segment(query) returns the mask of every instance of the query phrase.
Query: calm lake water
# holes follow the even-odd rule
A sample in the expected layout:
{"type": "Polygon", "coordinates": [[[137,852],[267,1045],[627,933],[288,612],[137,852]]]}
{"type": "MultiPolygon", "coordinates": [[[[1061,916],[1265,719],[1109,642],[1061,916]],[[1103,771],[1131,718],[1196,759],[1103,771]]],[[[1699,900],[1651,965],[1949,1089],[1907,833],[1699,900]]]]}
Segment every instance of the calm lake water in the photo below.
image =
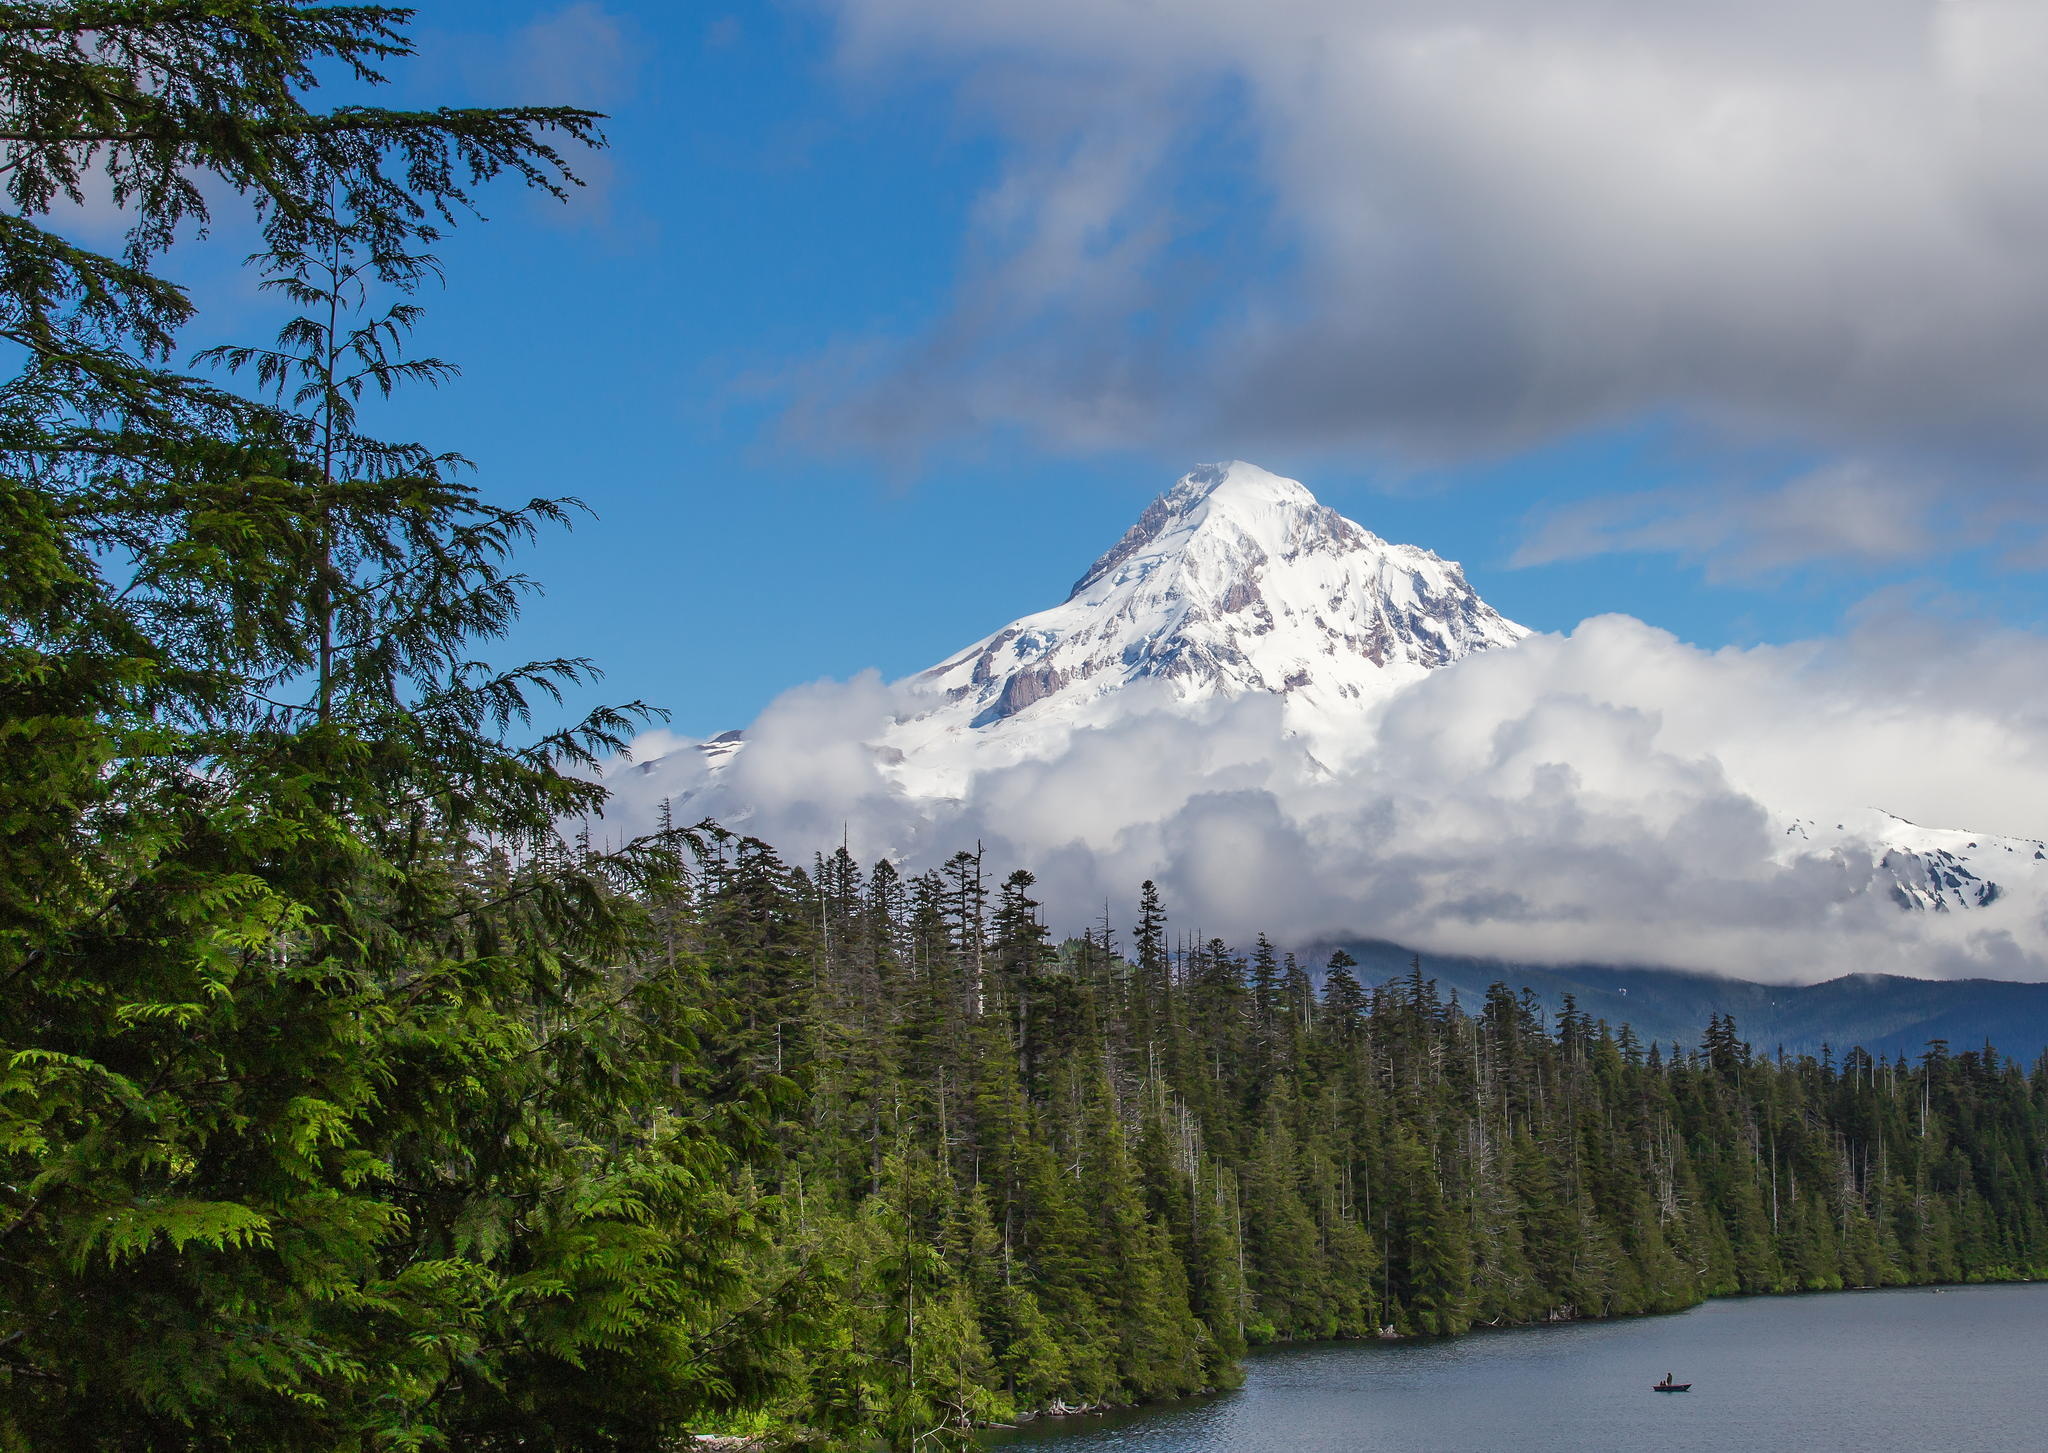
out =
{"type": "Polygon", "coordinates": [[[1465,1453],[1469,1450],[1651,1450],[1655,1452],[1750,1450],[1958,1453],[2048,1449],[2048,1282],[2017,1285],[1721,1300],[1676,1315],[1485,1332],[1431,1342],[1325,1344],[1255,1352],[1239,1392],[1127,1413],[1059,1420],[1021,1432],[989,1434],[990,1447],[1114,1453],[1465,1453]],[[1695,1384],[1689,1393],[1660,1394],[1649,1389],[1668,1370],[1695,1384]]]}

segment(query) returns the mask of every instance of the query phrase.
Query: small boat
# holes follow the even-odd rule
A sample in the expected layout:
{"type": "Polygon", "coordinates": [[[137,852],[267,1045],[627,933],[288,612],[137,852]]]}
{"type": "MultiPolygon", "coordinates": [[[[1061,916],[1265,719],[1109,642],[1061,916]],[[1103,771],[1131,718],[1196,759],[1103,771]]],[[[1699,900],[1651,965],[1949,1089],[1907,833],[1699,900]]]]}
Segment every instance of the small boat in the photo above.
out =
{"type": "Polygon", "coordinates": [[[1660,1392],[1680,1392],[1689,1390],[1692,1385],[1690,1382],[1681,1383],[1672,1381],[1667,1375],[1666,1379],[1652,1385],[1653,1390],[1660,1392]]]}

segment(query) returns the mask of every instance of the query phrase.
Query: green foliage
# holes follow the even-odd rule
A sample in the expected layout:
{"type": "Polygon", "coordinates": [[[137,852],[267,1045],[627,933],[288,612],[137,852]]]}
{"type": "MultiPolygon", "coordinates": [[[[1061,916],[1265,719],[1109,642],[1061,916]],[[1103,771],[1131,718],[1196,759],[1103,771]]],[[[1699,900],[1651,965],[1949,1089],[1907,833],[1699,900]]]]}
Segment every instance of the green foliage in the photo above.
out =
{"type": "Polygon", "coordinates": [[[603,799],[573,768],[617,747],[634,713],[607,711],[527,746],[506,742],[530,701],[586,673],[573,660],[492,673],[472,653],[510,622],[525,586],[504,558],[566,503],[497,508],[451,477],[452,458],[360,432],[356,402],[447,370],[401,356],[434,228],[469,208],[471,187],[504,174],[554,191],[571,178],[546,136],[594,141],[593,116],[572,110],[313,111],[306,100],[320,74],[376,80],[373,67],[406,54],[404,11],[370,7],[148,2],[0,6],[0,116],[11,214],[0,218],[0,327],[22,365],[0,395],[0,1168],[0,1447],[83,1448],[649,1447],[712,1410],[757,1404],[774,1383],[773,1355],[808,1324],[758,1283],[772,1196],[734,1191],[782,1085],[768,1079],[719,1094],[702,1037],[724,1035],[700,961],[656,951],[684,840],[672,833],[604,855],[564,851],[555,824],[603,799]],[[267,237],[264,264],[299,311],[273,350],[228,350],[274,397],[250,400],[164,365],[190,304],[155,267],[173,237],[237,192],[253,204],[267,237]],[[73,246],[37,219],[104,190],[133,222],[120,259],[73,246]]]}
{"type": "Polygon", "coordinates": [[[684,939],[714,966],[735,1023],[773,1004],[784,1056],[804,1062],[809,1112],[786,1128],[776,1205],[804,1204],[801,1230],[784,1220],[773,1235],[817,1238],[841,1267],[831,1350],[789,1346],[790,1383],[807,1390],[740,1428],[831,1447],[937,1448],[966,1438],[970,1423],[1230,1385],[1245,1343],[1288,1338],[1457,1333],[1471,1326],[1674,1310],[1709,1295],[2037,1273],[2048,1258],[2041,1081],[1986,1052],[1905,1065],[1762,1060],[1720,1019],[1697,1052],[1667,1055],[1568,1008],[1554,1025],[1502,985],[1471,1015],[1443,1001],[1419,964],[1394,984],[1367,989],[1337,954],[1318,997],[1262,943],[1242,960],[1224,944],[1172,945],[1156,889],[1141,894],[1133,957],[1117,954],[1106,929],[1053,949],[1044,942],[1024,872],[1005,880],[984,929],[973,854],[898,890],[893,866],[865,875],[842,851],[801,875],[778,865],[764,845],[707,835],[684,939]]]}

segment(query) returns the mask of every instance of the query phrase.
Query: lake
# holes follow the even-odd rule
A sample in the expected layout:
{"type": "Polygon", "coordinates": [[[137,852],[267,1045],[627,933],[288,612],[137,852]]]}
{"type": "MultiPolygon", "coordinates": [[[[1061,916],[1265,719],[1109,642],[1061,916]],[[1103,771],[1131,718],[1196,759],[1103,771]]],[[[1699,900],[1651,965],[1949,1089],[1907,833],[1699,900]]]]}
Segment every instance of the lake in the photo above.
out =
{"type": "Polygon", "coordinates": [[[1462,1338],[1392,1343],[1336,1343],[1261,1350],[1248,1359],[1245,1386],[1231,1393],[1123,1413],[1058,1420],[986,1438],[990,1447],[1114,1453],[1463,1453],[1467,1450],[1715,1450],[1990,1452],[2048,1448],[2048,1283],[1717,1300],[1676,1315],[1477,1332],[1462,1338]],[[1695,1384],[1688,1393],[1659,1394],[1649,1387],[1668,1370],[1695,1384]]]}

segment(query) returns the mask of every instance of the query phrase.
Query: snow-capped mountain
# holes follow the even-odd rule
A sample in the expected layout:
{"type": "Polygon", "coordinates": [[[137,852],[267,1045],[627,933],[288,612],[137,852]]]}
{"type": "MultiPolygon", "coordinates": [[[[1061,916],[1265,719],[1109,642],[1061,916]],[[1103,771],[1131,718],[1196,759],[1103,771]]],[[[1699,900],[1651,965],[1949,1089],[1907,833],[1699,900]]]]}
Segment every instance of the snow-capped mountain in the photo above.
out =
{"type": "Polygon", "coordinates": [[[1481,601],[1457,564],[1418,547],[1388,543],[1321,503],[1300,483],[1237,460],[1192,470],[1149,507],[1127,533],[1085,572],[1062,604],[1014,621],[905,683],[913,699],[931,703],[892,728],[882,746],[901,755],[904,785],[938,789],[979,764],[1041,755],[1075,728],[1099,724],[1127,708],[1137,687],[1145,699],[1186,705],[1262,692],[1281,698],[1287,728],[1319,755],[1340,754],[1363,709],[1474,650],[1512,646],[1529,633],[1481,601]]]}
{"type": "MultiPolygon", "coordinates": [[[[1390,543],[1317,501],[1303,485],[1239,460],[1186,473],[1084,572],[1061,603],[1013,621],[928,669],[875,693],[885,704],[861,727],[834,716],[817,737],[777,742],[772,770],[758,737],[732,730],[639,768],[648,790],[672,801],[679,821],[707,815],[749,831],[764,787],[782,802],[784,833],[837,833],[851,816],[882,819],[881,840],[901,852],[925,825],[970,820],[986,784],[1010,772],[993,825],[1002,832],[1039,807],[1049,767],[1082,748],[1102,749],[1122,726],[1170,718],[1186,728],[1166,767],[1172,781],[1099,814],[1071,795],[1043,805],[1049,832],[1076,832],[1076,805],[1095,821],[1095,847],[1118,840],[1117,810],[1138,821],[1213,788],[1215,762],[1195,762],[1225,712],[1270,703],[1224,786],[1279,793],[1292,823],[1387,790],[1368,786],[1382,756],[1384,717],[1433,674],[1477,653],[1515,649],[1530,633],[1483,602],[1457,565],[1421,547],[1390,543]]],[[[2009,916],[2013,901],[2048,901],[2048,849],[2034,840],[1921,827],[1881,811],[1844,804],[1843,816],[1795,817],[1768,801],[1779,868],[1832,865],[1825,880],[1921,915],[2009,916]]],[[[1466,787],[1454,774],[1411,809],[1426,816],[1466,787]]],[[[1115,785],[1141,768],[1134,760],[1087,780],[1115,785]]],[[[1569,774],[1573,744],[1562,741],[1560,769],[1569,774]]]]}
{"type": "Polygon", "coordinates": [[[1988,907],[2016,884],[2048,885],[2048,844],[2031,839],[1921,826],[1874,807],[1829,823],[1794,817],[1783,828],[1787,847],[1795,852],[1826,851],[1872,857],[1891,896],[1904,909],[1944,912],[1988,907]]]}
{"type": "MultiPolygon", "coordinates": [[[[913,797],[954,796],[976,771],[1056,754],[1076,729],[1101,726],[1135,709],[1187,708],[1259,693],[1279,698],[1287,732],[1322,762],[1344,757],[1363,713],[1434,670],[1479,650],[1512,646],[1529,633],[1480,600],[1457,564],[1416,546],[1389,543],[1319,502],[1304,485],[1239,460],[1195,468],[1151,504],[1118,542],[1092,564],[1058,606],[1020,618],[898,685],[906,708],[872,744],[886,777],[913,797]]],[[[742,732],[723,732],[697,748],[715,772],[744,746],[742,732]]]]}

